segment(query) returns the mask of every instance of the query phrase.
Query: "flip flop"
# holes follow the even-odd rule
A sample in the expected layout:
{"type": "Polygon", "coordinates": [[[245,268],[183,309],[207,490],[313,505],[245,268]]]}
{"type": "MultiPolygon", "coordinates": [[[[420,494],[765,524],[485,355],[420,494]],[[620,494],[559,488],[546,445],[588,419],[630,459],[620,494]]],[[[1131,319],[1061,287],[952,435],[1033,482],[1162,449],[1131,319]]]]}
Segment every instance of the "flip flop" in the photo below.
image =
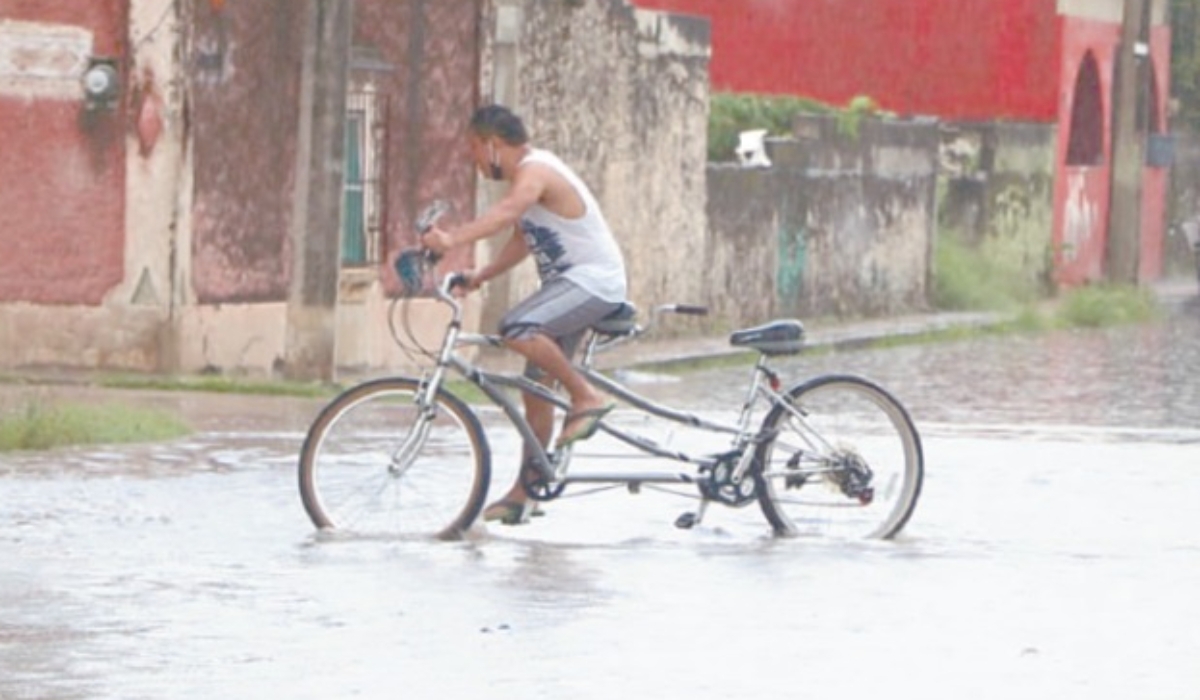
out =
{"type": "Polygon", "coordinates": [[[544,515],[543,511],[534,503],[528,502],[523,503],[514,501],[500,500],[490,505],[483,511],[482,518],[485,522],[498,521],[504,525],[516,525],[527,524],[530,518],[544,515]]]}
{"type": "Polygon", "coordinates": [[[601,421],[605,416],[616,408],[616,403],[610,403],[604,406],[567,414],[564,420],[564,429],[555,446],[560,449],[593,436],[597,431],[601,421]],[[574,422],[578,422],[575,430],[568,432],[566,428],[574,422]]]}

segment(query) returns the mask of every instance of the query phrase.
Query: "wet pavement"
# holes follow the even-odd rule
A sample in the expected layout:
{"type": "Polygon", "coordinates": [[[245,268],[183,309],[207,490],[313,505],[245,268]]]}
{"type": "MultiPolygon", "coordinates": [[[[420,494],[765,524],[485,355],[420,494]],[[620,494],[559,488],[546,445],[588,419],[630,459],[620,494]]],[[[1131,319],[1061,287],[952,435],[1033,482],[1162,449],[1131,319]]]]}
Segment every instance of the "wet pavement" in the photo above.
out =
{"type": "MultiPolygon", "coordinates": [[[[191,437],[165,444],[0,455],[0,696],[3,700],[89,698],[250,698],[665,697],[1195,698],[1200,684],[1200,595],[1200,303],[1189,297],[1172,304],[1169,319],[1145,326],[1035,334],[803,356],[782,365],[789,380],[831,371],[866,374],[890,389],[911,411],[925,440],[927,479],[912,523],[893,543],[773,538],[755,504],[740,510],[714,508],[699,529],[678,531],[670,524],[691,502],[671,493],[613,491],[555,502],[527,527],[482,527],[465,542],[450,544],[317,535],[302,512],[295,483],[295,454],[320,401],[260,397],[94,390],[83,387],[0,387],[0,404],[35,393],[155,405],[180,413],[197,429],[191,437]]],[[[644,368],[623,371],[624,378],[654,398],[721,415],[740,402],[744,368],[725,367],[672,376],[644,368]]],[[[488,413],[489,434],[497,454],[495,494],[512,475],[513,437],[488,413]]],[[[663,437],[688,445],[710,438],[681,432],[663,437]]]]}

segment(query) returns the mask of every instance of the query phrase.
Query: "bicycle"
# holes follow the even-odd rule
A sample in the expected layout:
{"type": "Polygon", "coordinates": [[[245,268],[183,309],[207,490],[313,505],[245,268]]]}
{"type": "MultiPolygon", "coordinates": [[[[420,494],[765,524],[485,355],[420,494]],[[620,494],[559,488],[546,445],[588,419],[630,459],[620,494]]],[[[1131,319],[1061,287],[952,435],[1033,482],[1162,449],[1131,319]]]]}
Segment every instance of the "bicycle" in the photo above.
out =
{"type": "MultiPolygon", "coordinates": [[[[654,402],[596,369],[595,357],[603,351],[646,335],[662,313],[705,314],[703,306],[666,305],[654,308],[645,327],[637,322],[637,311],[630,303],[591,328],[576,366],[593,385],[637,411],[687,427],[729,436],[725,450],[693,455],[667,446],[620,424],[615,413],[602,418],[598,430],[648,457],[691,465],[692,471],[581,471],[571,468],[575,445],[544,450],[508,391],[529,392],[566,411],[570,403],[557,392],[520,374],[488,370],[462,356],[463,347],[504,347],[498,337],[464,332],[463,305],[452,293],[465,277],[452,272],[440,279],[432,294],[452,312],[437,350],[428,354],[433,364],[418,377],[397,376],[367,381],[341,392],[318,414],[307,433],[299,459],[299,485],[304,508],[317,529],[337,528],[379,534],[459,539],[473,526],[485,504],[491,479],[491,449],[478,413],[447,385],[452,374],[479,389],[516,430],[528,449],[536,477],[522,477],[522,485],[535,503],[560,498],[570,485],[623,486],[635,494],[644,485],[682,485],[698,492],[699,508],[680,515],[674,525],[684,529],[698,526],[712,502],[739,508],[756,501],[776,534],[840,534],[888,539],[909,522],[921,490],[924,472],[921,439],[905,407],[885,389],[868,379],[844,373],[818,376],[785,388],[770,364],[773,359],[802,352],[805,328],[798,320],[780,320],[732,333],[731,345],[759,353],[736,421],[710,419],[654,402]],[[763,419],[753,428],[760,405],[766,405],[763,419]]],[[[408,292],[421,287],[430,258],[416,249],[396,263],[408,292]]],[[[440,211],[423,214],[417,228],[423,232],[440,211]]],[[[405,346],[393,325],[393,338],[405,346]]]]}

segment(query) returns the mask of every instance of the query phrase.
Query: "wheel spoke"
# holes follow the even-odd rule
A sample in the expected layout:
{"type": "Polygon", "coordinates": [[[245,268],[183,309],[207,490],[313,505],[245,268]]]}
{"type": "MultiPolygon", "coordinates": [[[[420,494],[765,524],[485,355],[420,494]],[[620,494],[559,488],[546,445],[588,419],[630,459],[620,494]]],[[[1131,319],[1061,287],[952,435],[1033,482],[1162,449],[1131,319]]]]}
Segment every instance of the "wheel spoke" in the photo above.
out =
{"type": "Polygon", "coordinates": [[[828,376],[813,380],[789,390],[793,408],[779,405],[766,417],[762,432],[774,437],[759,447],[756,462],[760,503],[765,514],[779,533],[890,538],[907,523],[918,496],[924,472],[919,437],[903,407],[887,392],[867,380],[850,376],[828,376]]]}
{"type": "Polygon", "coordinates": [[[313,424],[302,452],[300,470],[301,495],[309,515],[318,527],[343,529],[363,533],[409,536],[455,536],[469,527],[481,510],[490,477],[490,454],[480,422],[466,405],[445,393],[437,395],[437,404],[422,416],[413,399],[419,386],[415,381],[397,378],[372,382],[350,390],[333,401],[313,424]]]}

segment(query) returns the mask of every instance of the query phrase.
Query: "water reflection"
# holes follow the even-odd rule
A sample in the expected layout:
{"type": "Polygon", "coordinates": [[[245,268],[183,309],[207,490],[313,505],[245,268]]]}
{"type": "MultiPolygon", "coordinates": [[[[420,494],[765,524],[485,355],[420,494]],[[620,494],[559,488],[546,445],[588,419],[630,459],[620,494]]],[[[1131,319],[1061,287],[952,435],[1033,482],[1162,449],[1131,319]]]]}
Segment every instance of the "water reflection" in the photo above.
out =
{"type": "MultiPolygon", "coordinates": [[[[921,424],[974,424],[1000,426],[1082,426],[1113,431],[1114,435],[1137,439],[1146,430],[1183,429],[1176,437],[1186,442],[1200,439],[1193,431],[1200,430],[1200,302],[1193,300],[1172,307],[1164,320],[1143,325],[983,337],[954,342],[923,344],[894,348],[804,355],[780,364],[783,375],[792,381],[824,373],[850,372],[869,376],[897,395],[921,424]]],[[[694,373],[679,382],[638,382],[639,389],[664,400],[693,402],[713,409],[737,405],[746,379],[746,368],[725,368],[694,373]]]]}

